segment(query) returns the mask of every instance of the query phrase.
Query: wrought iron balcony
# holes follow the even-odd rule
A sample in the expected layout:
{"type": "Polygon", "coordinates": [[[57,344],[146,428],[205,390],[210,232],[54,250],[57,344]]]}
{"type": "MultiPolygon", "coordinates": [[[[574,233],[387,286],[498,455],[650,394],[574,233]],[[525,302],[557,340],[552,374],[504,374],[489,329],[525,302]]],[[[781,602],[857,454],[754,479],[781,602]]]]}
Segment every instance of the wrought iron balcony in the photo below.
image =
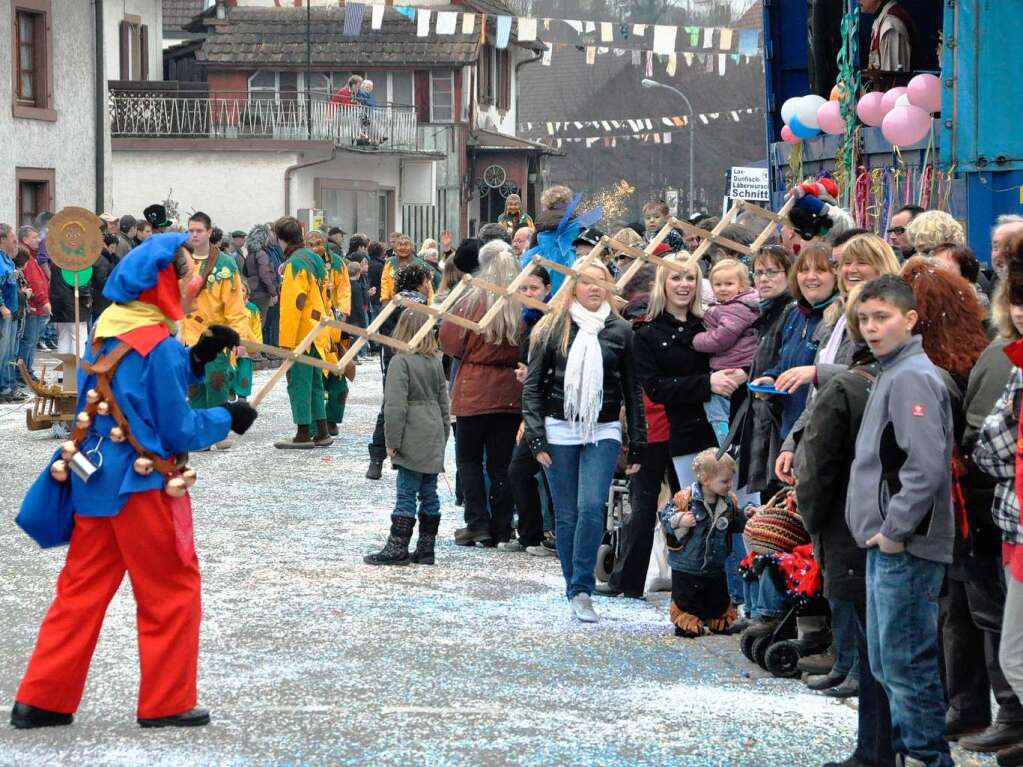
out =
{"type": "Polygon", "coordinates": [[[110,112],[112,138],[183,138],[307,140],[332,141],[339,147],[371,151],[418,151],[417,119],[414,107],[392,104],[372,106],[333,103],[325,98],[306,101],[303,94],[293,94],[287,99],[274,94],[193,96],[111,91],[110,112]]]}

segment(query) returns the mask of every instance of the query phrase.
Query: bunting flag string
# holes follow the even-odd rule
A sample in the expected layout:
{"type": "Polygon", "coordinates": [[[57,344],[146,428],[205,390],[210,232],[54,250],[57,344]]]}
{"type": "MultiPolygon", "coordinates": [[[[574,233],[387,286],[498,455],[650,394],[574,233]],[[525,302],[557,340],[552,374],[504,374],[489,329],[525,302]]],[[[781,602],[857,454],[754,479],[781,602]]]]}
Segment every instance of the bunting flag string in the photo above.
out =
{"type": "MultiPolygon", "coordinates": [[[[640,43],[621,50],[640,50],[663,55],[714,51],[719,53],[750,57],[762,55],[761,30],[753,28],[736,29],[722,26],[686,26],[659,24],[651,25],[620,22],[503,15],[497,14],[496,19],[496,44],[499,49],[507,46],[514,23],[517,39],[522,42],[535,41],[539,25],[546,31],[550,31],[554,22],[561,22],[582,38],[576,45],[585,47],[603,44],[598,53],[616,42],[640,43]],[[652,27],[652,34],[647,34],[647,26],[652,27]]],[[[452,35],[459,27],[462,35],[474,34],[477,12],[438,11],[427,5],[401,4],[390,7],[417,25],[417,36],[429,36],[432,27],[440,35],[452,35]]],[[[380,30],[386,4],[349,2],[344,5],[346,10],[343,35],[350,36],[360,35],[366,9],[370,9],[371,29],[380,30]]]]}
{"type": "MultiPolygon", "coordinates": [[[[643,131],[653,131],[660,130],[659,125],[668,128],[685,128],[689,123],[690,117],[686,114],[656,117],[632,118],[617,117],[586,120],[554,121],[525,121],[518,124],[518,132],[525,135],[536,134],[552,136],[573,131],[596,130],[608,134],[625,129],[630,131],[634,134],[643,131]]],[[[726,116],[738,123],[744,116],[762,113],[761,107],[736,108],[698,114],[694,117],[705,125],[726,116]]]]}

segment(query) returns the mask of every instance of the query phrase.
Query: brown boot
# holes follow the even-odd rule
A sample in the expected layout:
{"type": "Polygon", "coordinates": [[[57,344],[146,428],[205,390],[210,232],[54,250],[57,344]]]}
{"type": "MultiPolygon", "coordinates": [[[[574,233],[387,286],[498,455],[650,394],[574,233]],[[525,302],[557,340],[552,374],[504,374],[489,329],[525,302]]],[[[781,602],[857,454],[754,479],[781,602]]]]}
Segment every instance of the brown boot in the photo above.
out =
{"type": "Polygon", "coordinates": [[[329,431],[327,420],[321,420],[317,422],[317,428],[315,436],[313,440],[315,447],[326,447],[332,445],[333,439],[329,431]]]}
{"type": "Polygon", "coordinates": [[[289,439],[278,441],[274,443],[275,448],[282,449],[312,449],[316,446],[310,435],[310,430],[308,425],[298,425],[295,437],[289,439]]]}

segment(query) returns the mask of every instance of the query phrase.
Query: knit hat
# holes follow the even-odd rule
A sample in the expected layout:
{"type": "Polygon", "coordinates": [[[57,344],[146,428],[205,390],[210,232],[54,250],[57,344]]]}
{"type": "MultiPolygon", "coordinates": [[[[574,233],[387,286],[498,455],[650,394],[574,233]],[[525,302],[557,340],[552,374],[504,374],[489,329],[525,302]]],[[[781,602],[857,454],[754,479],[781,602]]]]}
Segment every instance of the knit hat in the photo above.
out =
{"type": "Polygon", "coordinates": [[[479,240],[472,238],[467,238],[460,243],[454,255],[454,262],[456,267],[461,271],[467,274],[475,273],[479,267],[479,257],[480,245],[479,240]]]}
{"type": "Polygon", "coordinates": [[[758,553],[783,553],[792,551],[795,547],[809,543],[810,539],[795,508],[794,493],[783,491],[774,496],[769,502],[746,523],[745,534],[751,550],[758,553]]]}

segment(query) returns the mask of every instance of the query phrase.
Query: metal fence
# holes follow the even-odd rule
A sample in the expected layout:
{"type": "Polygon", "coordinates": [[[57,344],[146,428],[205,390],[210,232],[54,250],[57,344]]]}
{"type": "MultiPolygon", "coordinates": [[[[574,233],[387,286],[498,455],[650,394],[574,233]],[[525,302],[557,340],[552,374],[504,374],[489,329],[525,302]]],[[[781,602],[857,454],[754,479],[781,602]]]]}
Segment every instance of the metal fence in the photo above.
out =
{"type": "Polygon", "coordinates": [[[353,146],[372,151],[414,151],[418,149],[416,112],[412,106],[388,104],[370,107],[359,104],[336,104],[324,99],[307,102],[302,95],[292,99],[241,97],[193,97],[135,93],[131,94],[110,94],[111,135],[116,138],[218,138],[233,139],[250,138],[288,140],[329,140],[340,146],[353,146]]]}

